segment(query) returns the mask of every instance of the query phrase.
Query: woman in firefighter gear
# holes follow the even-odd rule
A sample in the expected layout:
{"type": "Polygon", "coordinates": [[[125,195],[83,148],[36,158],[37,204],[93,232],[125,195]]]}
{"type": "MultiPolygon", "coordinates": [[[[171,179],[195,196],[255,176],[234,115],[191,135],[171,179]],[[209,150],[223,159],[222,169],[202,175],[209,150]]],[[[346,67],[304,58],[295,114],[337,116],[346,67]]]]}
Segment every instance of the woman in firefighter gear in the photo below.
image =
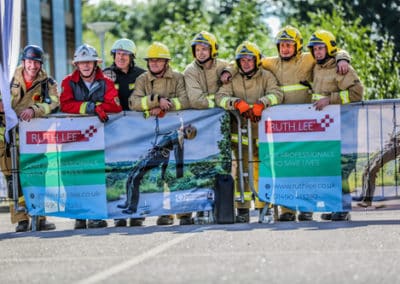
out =
{"type": "MultiPolygon", "coordinates": [[[[108,117],[107,112],[117,113],[123,111],[119,102],[118,93],[114,86],[114,82],[109,78],[104,75],[101,69],[98,65],[101,61],[95,49],[89,45],[83,44],[75,50],[73,63],[76,69],[75,71],[64,78],[62,82],[62,91],[60,99],[61,111],[66,113],[83,114],[96,114],[100,121],[104,123],[108,121],[108,117]]],[[[87,223],[85,219],[76,219],[74,229],[97,228],[106,227],[108,223],[104,220],[89,220],[87,223]]]]}
{"type": "MultiPolygon", "coordinates": [[[[312,34],[307,46],[310,50],[317,63],[313,70],[313,86],[312,101],[316,110],[321,110],[329,104],[347,104],[353,102],[361,101],[363,97],[363,87],[357,74],[353,68],[349,65],[349,72],[344,75],[336,74],[337,64],[335,59],[338,49],[335,37],[329,31],[319,30],[312,34]]],[[[334,212],[320,215],[322,219],[335,221],[350,220],[350,213],[345,211],[343,212],[334,212]]],[[[342,183],[347,182],[347,177],[342,172],[342,183]]]]}
{"type": "MultiPolygon", "coordinates": [[[[311,92],[312,72],[316,62],[310,52],[302,52],[303,48],[303,39],[299,30],[289,25],[281,29],[276,36],[276,43],[278,56],[262,58],[262,66],[273,73],[276,77],[283,93],[283,104],[298,104],[311,103],[311,99],[310,92],[311,92]]],[[[337,71],[342,75],[348,72],[350,57],[346,51],[339,51],[335,56],[337,64],[337,71]]],[[[296,221],[296,211],[292,209],[281,206],[280,211],[279,221],[296,221]]],[[[312,212],[300,212],[297,217],[299,221],[308,221],[312,220],[312,212]]]]}
{"type": "Polygon", "coordinates": [[[163,117],[167,111],[176,111],[186,109],[189,107],[189,102],[185,88],[184,78],[182,74],[171,69],[169,65],[169,60],[171,60],[171,55],[168,47],[163,44],[158,42],[155,42],[148,47],[146,59],[148,71],[137,78],[135,89],[129,99],[129,108],[132,110],[144,112],[145,117],[154,116],[163,117]]]}
{"type": "MultiPolygon", "coordinates": [[[[17,67],[11,82],[11,105],[20,120],[29,121],[33,118],[46,116],[57,109],[59,105],[59,96],[56,83],[52,78],[47,75],[46,71],[42,68],[43,64],[43,57],[44,53],[41,47],[34,45],[29,45],[24,48],[22,55],[22,60],[21,65],[17,67]]],[[[11,193],[14,185],[12,186],[11,163],[6,162],[12,160],[7,150],[3,134],[0,137],[0,146],[2,158],[1,168],[7,180],[9,188],[9,193],[11,193]]],[[[21,212],[16,213],[12,205],[11,208],[11,215],[12,223],[18,222],[16,229],[17,232],[27,231],[29,228],[29,217],[27,213],[21,212]]],[[[54,224],[46,221],[45,217],[39,217],[38,230],[53,230],[56,228],[54,224]]],[[[19,199],[19,207],[25,207],[25,201],[19,184],[18,183],[19,199]]],[[[4,112],[2,103],[0,100],[0,111],[4,112]]],[[[2,132],[4,134],[4,125],[2,125],[2,132]]],[[[15,157],[17,161],[19,157],[15,157]]]]}
{"type": "MultiPolygon", "coordinates": [[[[118,91],[118,94],[122,108],[125,111],[129,110],[128,100],[135,87],[135,82],[138,77],[146,71],[143,68],[136,66],[135,61],[137,50],[135,43],[131,40],[126,38],[122,38],[115,41],[111,48],[111,54],[113,58],[113,64],[102,71],[104,74],[114,81],[115,87],[118,91]]],[[[145,218],[132,218],[128,221],[130,226],[142,226],[145,218]]],[[[116,219],[113,223],[118,227],[127,225],[127,220],[123,219],[116,219]]]]}
{"type": "MultiPolygon", "coordinates": [[[[252,157],[247,157],[248,150],[243,148],[243,159],[244,165],[248,165],[248,159],[258,160],[257,145],[258,122],[261,118],[262,112],[264,109],[278,104],[282,102],[283,94],[274,75],[270,72],[261,68],[261,62],[262,56],[259,48],[253,43],[246,41],[238,46],[235,55],[236,62],[239,72],[235,73],[229,83],[222,86],[218,91],[216,97],[216,102],[218,106],[228,110],[238,110],[242,118],[242,125],[247,126],[247,119],[251,119],[252,123],[252,132],[254,133],[252,141],[248,141],[248,143],[253,143],[254,152],[252,157]]],[[[236,206],[238,210],[236,222],[249,222],[249,210],[251,206],[251,193],[246,179],[245,198],[245,203],[236,202],[236,206]]],[[[232,127],[232,132],[237,133],[237,126],[234,120],[232,127]]],[[[255,173],[258,178],[258,164],[255,162],[255,173]]],[[[234,147],[235,156],[237,157],[236,148],[234,147]]],[[[256,205],[256,208],[263,208],[256,205]]],[[[257,179],[254,184],[258,184],[257,179]]]]}
{"type": "MultiPolygon", "coordinates": [[[[127,184],[126,182],[127,198],[125,203],[116,206],[119,208],[123,208],[122,213],[129,214],[133,214],[137,212],[140,193],[140,183],[146,173],[151,170],[160,166],[161,166],[161,177],[164,181],[166,171],[170,157],[170,152],[174,150],[176,163],[176,178],[180,178],[183,177],[183,161],[184,155],[183,151],[184,139],[193,140],[197,134],[197,130],[194,126],[189,125],[170,132],[162,136],[161,140],[151,149],[145,157],[138,161],[128,175],[127,184]]],[[[157,222],[158,225],[170,225],[174,222],[171,218],[159,218],[157,222]]]]}
{"type": "MultiPolygon", "coordinates": [[[[159,42],[155,42],[149,46],[146,54],[146,58],[148,71],[137,78],[135,89],[129,99],[129,106],[131,110],[140,111],[144,113],[145,118],[152,116],[156,116],[160,118],[164,117],[165,113],[169,111],[177,111],[189,108],[190,106],[185,87],[184,78],[182,74],[171,69],[168,62],[171,60],[171,55],[167,46],[159,42]]],[[[157,224],[162,225],[168,225],[173,223],[174,215],[164,215],[158,217],[157,224]]],[[[177,216],[183,219],[182,224],[188,220],[187,215],[177,216]]]]}

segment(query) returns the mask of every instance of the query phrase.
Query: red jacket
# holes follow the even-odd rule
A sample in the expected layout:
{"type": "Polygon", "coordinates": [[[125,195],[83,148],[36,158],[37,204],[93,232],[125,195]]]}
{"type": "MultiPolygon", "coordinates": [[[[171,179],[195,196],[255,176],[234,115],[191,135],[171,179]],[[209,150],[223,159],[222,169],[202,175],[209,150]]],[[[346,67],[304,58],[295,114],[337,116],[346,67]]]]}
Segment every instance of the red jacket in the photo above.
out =
{"type": "Polygon", "coordinates": [[[62,82],[62,90],[60,98],[61,112],[83,114],[94,114],[94,110],[96,106],[101,105],[105,112],[109,112],[116,113],[122,111],[122,108],[119,101],[118,92],[115,88],[112,80],[104,76],[103,73],[99,67],[97,67],[95,79],[92,85],[95,84],[90,91],[86,86],[84,82],[80,77],[80,72],[76,70],[71,74],[67,75],[62,82]]]}

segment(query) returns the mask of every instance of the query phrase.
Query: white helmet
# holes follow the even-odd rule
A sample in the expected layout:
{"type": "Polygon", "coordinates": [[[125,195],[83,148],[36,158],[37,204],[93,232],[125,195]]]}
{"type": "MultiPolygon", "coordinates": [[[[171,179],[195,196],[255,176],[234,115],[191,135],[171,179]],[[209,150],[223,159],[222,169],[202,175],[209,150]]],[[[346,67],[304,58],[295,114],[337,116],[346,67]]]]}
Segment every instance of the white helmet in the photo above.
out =
{"type": "Polygon", "coordinates": [[[97,52],[95,48],[87,44],[84,44],[80,46],[75,50],[73,63],[80,62],[91,61],[95,61],[99,63],[103,62],[102,61],[102,59],[98,57],[98,56],[97,52]]]}

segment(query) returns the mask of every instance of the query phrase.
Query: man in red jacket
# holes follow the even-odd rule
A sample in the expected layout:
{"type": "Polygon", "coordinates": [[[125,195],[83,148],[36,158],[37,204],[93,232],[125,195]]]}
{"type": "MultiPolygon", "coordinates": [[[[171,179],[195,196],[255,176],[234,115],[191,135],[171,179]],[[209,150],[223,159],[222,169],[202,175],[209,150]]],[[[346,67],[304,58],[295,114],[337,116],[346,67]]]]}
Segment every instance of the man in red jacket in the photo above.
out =
{"type": "MultiPolygon", "coordinates": [[[[62,82],[62,90],[60,98],[60,106],[62,112],[78,114],[96,114],[102,123],[108,122],[108,116],[106,112],[111,112],[115,113],[123,111],[119,101],[118,92],[114,86],[114,82],[103,74],[102,70],[98,65],[101,61],[95,49],[87,44],[83,44],[76,49],[74,56],[73,64],[75,65],[76,69],[73,73],[66,76],[62,82]]],[[[89,220],[87,224],[85,219],[76,219],[75,224],[75,229],[96,228],[106,227],[108,223],[104,220],[89,220]]]]}
{"type": "Polygon", "coordinates": [[[123,111],[119,101],[118,92],[114,86],[114,82],[103,74],[102,69],[97,65],[102,61],[98,57],[97,52],[94,48],[84,43],[76,49],[73,62],[76,68],[74,72],[66,76],[62,82],[62,91],[60,99],[60,106],[62,112],[78,114],[96,114],[99,118],[101,122],[106,122],[108,119],[106,112],[110,112],[117,113],[123,111]]]}

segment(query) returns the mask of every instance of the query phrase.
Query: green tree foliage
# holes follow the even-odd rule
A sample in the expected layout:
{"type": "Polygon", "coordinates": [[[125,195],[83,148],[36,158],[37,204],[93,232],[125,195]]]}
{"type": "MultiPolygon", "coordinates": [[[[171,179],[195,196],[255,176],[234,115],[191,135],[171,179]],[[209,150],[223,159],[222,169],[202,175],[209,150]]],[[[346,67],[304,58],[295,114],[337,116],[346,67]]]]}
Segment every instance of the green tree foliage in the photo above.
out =
{"type": "MultiPolygon", "coordinates": [[[[368,33],[381,34],[388,34],[388,37],[396,43],[395,51],[400,54],[400,35],[399,31],[400,27],[400,2],[397,0],[387,0],[383,1],[371,0],[311,0],[306,1],[302,0],[273,0],[278,8],[274,11],[280,17],[291,20],[292,19],[297,19],[303,23],[307,23],[311,19],[309,15],[310,12],[314,13],[318,11],[323,11],[328,13],[339,8],[344,7],[342,15],[346,21],[352,21],[359,18],[361,20],[360,24],[364,26],[371,26],[372,28],[368,33]]],[[[384,44],[385,38],[378,39],[378,42],[384,44]]]]}
{"type": "Polygon", "coordinates": [[[394,43],[386,36],[381,36],[382,45],[370,38],[371,30],[371,26],[362,26],[360,17],[352,21],[347,21],[345,17],[344,8],[339,7],[330,13],[320,11],[307,13],[309,20],[307,26],[296,20],[291,21],[292,25],[299,27],[304,39],[304,46],[306,46],[310,35],[316,30],[322,28],[330,31],[335,35],[338,47],[344,49],[349,52],[352,57],[352,64],[360,77],[365,87],[365,95],[364,99],[373,99],[396,98],[400,96],[400,82],[399,75],[400,65],[397,57],[394,53],[394,43]]]}
{"type": "Polygon", "coordinates": [[[200,31],[205,30],[213,33],[217,37],[219,48],[219,57],[230,60],[234,59],[234,53],[237,46],[246,39],[254,42],[259,45],[263,51],[271,47],[271,41],[269,37],[269,32],[266,26],[262,21],[260,4],[255,0],[250,1],[241,1],[234,4],[231,14],[218,24],[213,24],[213,17],[203,10],[199,10],[194,12],[189,12],[191,22],[186,22],[183,16],[177,15],[174,21],[166,20],[161,28],[157,31],[153,33],[153,40],[161,41],[169,47],[173,55],[172,66],[181,71],[193,60],[190,44],[192,38],[200,31]],[[166,38],[166,34],[174,35],[166,38]]]}

